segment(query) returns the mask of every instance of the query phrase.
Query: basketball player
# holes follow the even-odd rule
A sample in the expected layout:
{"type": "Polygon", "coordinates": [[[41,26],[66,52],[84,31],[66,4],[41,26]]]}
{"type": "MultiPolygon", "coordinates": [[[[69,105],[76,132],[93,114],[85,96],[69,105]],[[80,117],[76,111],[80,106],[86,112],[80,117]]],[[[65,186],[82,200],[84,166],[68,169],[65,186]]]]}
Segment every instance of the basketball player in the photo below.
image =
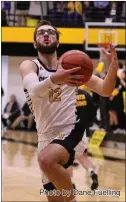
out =
{"type": "MultiPolygon", "coordinates": [[[[20,69],[20,73],[23,81],[23,85],[30,108],[35,118],[38,135],[38,162],[43,174],[42,180],[45,188],[48,191],[55,189],[59,190],[60,194],[59,196],[55,195],[47,195],[48,201],[66,201],[64,202],[72,201],[76,201],[73,190],[71,179],[66,169],[72,164],[74,158],[75,148],[82,139],[85,128],[81,124],[82,120],[76,120],[76,113],[75,115],[76,107],[75,105],[76,101],[76,86],[82,85],[82,81],[83,75],[77,75],[77,71],[81,69],[81,66],[70,70],[64,70],[60,63],[58,66],[57,55],[57,49],[59,45],[59,32],[49,21],[41,21],[36,28],[34,34],[34,46],[38,53],[38,58],[32,61],[27,60],[22,62],[20,69]]],[[[110,63],[107,76],[103,80],[94,75],[91,78],[86,84],[90,89],[103,96],[110,96],[114,88],[118,66],[118,62],[115,48],[110,45],[110,49],[111,53],[108,53],[103,50],[110,63]]]]}
{"type": "MultiPolygon", "coordinates": [[[[81,149],[82,147],[84,152],[83,153],[78,159],[83,168],[85,168],[88,172],[91,179],[91,190],[97,189],[98,187],[98,177],[93,168],[93,166],[90,160],[87,155],[88,143],[87,135],[88,137],[89,135],[89,127],[92,126],[93,122],[95,118],[95,108],[92,96],[84,90],[80,89],[78,89],[76,97],[77,97],[76,107],[77,109],[76,115],[77,113],[77,119],[79,119],[83,120],[82,125],[84,125],[85,129],[86,129],[82,140],[81,143],[82,144],[77,145],[76,149],[77,149],[79,153],[79,146],[81,149]],[[77,148],[78,146],[78,150],[77,148]]],[[[72,168],[70,168],[69,171],[71,178],[72,176],[72,168]]]]}

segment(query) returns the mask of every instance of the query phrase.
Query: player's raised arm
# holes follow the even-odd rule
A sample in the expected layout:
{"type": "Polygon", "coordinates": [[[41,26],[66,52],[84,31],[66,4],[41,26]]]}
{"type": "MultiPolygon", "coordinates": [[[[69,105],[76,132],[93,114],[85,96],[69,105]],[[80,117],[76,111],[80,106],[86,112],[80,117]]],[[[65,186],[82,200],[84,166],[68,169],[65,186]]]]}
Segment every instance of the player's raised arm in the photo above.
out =
{"type": "Polygon", "coordinates": [[[90,88],[91,90],[96,92],[97,93],[102,96],[109,97],[112,93],[113,89],[114,91],[116,80],[118,67],[118,63],[117,54],[115,49],[116,48],[111,45],[110,46],[110,53],[106,52],[103,48],[102,51],[106,57],[110,64],[109,67],[108,72],[104,80],[94,75],[93,74],[91,78],[86,84],[86,86],[90,88]]]}
{"type": "Polygon", "coordinates": [[[48,92],[49,92],[50,87],[52,87],[56,84],[53,84],[50,78],[51,77],[49,77],[43,81],[39,81],[39,79],[36,72],[37,72],[36,64],[35,64],[31,61],[27,60],[23,62],[22,63],[20,66],[20,74],[22,78],[23,82],[24,88],[28,90],[29,94],[29,95],[33,96],[44,97],[44,95],[48,92]]]}

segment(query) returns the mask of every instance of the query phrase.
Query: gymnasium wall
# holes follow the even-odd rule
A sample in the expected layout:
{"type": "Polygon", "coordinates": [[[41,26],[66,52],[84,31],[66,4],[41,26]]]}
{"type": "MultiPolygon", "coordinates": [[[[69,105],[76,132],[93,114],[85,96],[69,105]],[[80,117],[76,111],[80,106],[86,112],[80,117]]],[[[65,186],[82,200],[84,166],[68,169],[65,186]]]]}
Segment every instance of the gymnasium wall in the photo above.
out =
{"type": "Polygon", "coordinates": [[[1,72],[2,76],[1,79],[2,77],[1,82],[2,87],[4,90],[4,96],[2,96],[2,101],[1,99],[2,103],[2,112],[4,108],[7,101],[8,89],[8,56],[2,56],[1,59],[1,72]]]}
{"type": "Polygon", "coordinates": [[[8,63],[9,64],[5,65],[6,64],[7,56],[2,56],[2,86],[4,90],[5,94],[5,97],[2,103],[2,109],[4,108],[11,94],[15,94],[20,105],[21,108],[26,100],[24,92],[23,91],[22,83],[21,78],[19,72],[19,67],[22,61],[26,60],[27,59],[34,59],[31,57],[8,57],[8,63]]]}

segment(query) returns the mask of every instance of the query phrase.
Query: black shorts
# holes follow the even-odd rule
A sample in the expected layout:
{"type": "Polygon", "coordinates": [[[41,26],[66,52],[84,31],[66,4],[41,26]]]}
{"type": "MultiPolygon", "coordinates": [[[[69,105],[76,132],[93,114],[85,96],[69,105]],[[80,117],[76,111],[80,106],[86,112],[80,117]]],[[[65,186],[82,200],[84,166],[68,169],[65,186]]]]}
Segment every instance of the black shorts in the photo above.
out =
{"type": "Polygon", "coordinates": [[[63,139],[55,139],[50,143],[54,143],[62,145],[69,153],[70,155],[70,157],[68,161],[65,165],[63,165],[64,168],[68,168],[69,166],[73,164],[75,153],[74,149],[79,143],[82,139],[84,134],[85,128],[81,123],[80,121],[76,123],[75,126],[75,127],[68,136],[63,139]]]}

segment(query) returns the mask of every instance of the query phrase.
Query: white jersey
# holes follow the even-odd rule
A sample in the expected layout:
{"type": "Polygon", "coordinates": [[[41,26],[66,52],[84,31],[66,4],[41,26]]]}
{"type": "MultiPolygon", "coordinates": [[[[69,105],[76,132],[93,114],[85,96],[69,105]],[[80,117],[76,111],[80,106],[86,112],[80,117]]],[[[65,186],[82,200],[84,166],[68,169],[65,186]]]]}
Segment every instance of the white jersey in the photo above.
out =
{"type": "MultiPolygon", "coordinates": [[[[55,85],[55,87],[54,88],[50,88],[48,93],[42,98],[43,97],[30,97],[27,90],[25,90],[27,100],[30,108],[35,118],[36,126],[38,134],[38,141],[41,141],[50,137],[53,136],[63,130],[63,128],[69,129],[73,129],[76,122],[76,113],[75,115],[76,109],[76,89],[77,88],[66,85],[55,85]]],[[[54,73],[55,73],[55,70],[51,70],[46,68],[39,59],[32,60],[34,61],[32,62],[36,63],[38,69],[37,73],[39,78],[39,82],[47,78],[54,73]]]]}

